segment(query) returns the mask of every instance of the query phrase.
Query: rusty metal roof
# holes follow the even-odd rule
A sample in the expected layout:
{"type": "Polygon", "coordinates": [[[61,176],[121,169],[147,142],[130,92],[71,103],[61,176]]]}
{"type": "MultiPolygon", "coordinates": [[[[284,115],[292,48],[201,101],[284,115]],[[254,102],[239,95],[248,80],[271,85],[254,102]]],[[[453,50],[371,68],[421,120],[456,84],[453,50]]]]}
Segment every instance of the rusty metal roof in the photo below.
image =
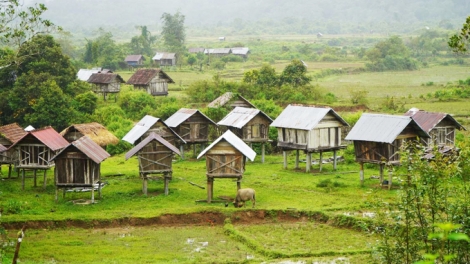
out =
{"type": "Polygon", "coordinates": [[[68,146],[61,150],[58,154],[54,156],[51,160],[53,160],[57,157],[63,152],[72,147],[74,147],[80,151],[93,161],[98,164],[105,160],[106,158],[110,157],[110,154],[108,153],[101,147],[88,137],[84,136],[73,142],[68,145],[68,146]]]}
{"type": "Polygon", "coordinates": [[[13,144],[27,134],[28,133],[22,129],[24,128],[20,127],[17,123],[11,123],[13,124],[3,125],[5,126],[0,126],[0,135],[9,141],[13,144]]]}
{"type": "Polygon", "coordinates": [[[398,116],[378,114],[363,114],[346,137],[346,140],[368,141],[372,142],[391,143],[402,133],[405,128],[410,127],[421,137],[430,137],[410,116],[398,116]]]}
{"type": "Polygon", "coordinates": [[[214,122],[208,117],[198,110],[197,109],[193,109],[181,108],[166,120],[165,119],[165,123],[170,127],[173,128],[177,127],[182,123],[184,122],[193,115],[199,112],[202,116],[203,116],[211,123],[216,126],[218,125],[214,122]]]}
{"type": "Polygon", "coordinates": [[[150,135],[143,140],[137,145],[125,154],[125,156],[126,160],[127,160],[133,156],[143,148],[149,143],[154,140],[158,141],[159,142],[175,153],[179,155],[181,155],[180,151],[174,146],[159,135],[153,132],[150,135]]]}
{"type": "Polygon", "coordinates": [[[433,112],[429,112],[417,109],[418,108],[412,108],[407,112],[403,115],[412,117],[425,131],[429,133],[432,129],[436,127],[442,120],[446,119],[453,123],[456,128],[466,130],[464,127],[449,114],[445,113],[433,112]]]}
{"type": "Polygon", "coordinates": [[[217,108],[223,106],[227,103],[232,100],[234,96],[238,96],[239,99],[245,101],[246,103],[254,108],[257,108],[246,99],[240,95],[237,95],[231,92],[227,92],[217,98],[209,104],[208,105],[207,107],[212,108],[217,108]]]}
{"type": "Polygon", "coordinates": [[[342,123],[345,126],[349,126],[347,122],[338,115],[333,109],[329,108],[310,107],[306,106],[288,105],[274,121],[271,125],[272,127],[283,128],[297,129],[304,130],[311,130],[316,127],[319,123],[326,115],[330,113],[334,115],[338,121],[342,123]]]}
{"type": "Polygon", "coordinates": [[[140,60],[140,59],[145,60],[145,57],[142,55],[130,55],[126,56],[126,57],[124,61],[127,62],[132,62],[136,61],[136,62],[140,60]]]}
{"type": "Polygon", "coordinates": [[[132,144],[134,144],[136,140],[137,140],[143,136],[153,125],[160,121],[165,126],[179,139],[182,141],[180,142],[187,143],[162,120],[158,118],[148,115],[146,115],[121,139],[132,144]]]}
{"type": "Polygon", "coordinates": [[[33,130],[33,131],[28,132],[20,139],[8,148],[13,148],[14,146],[18,144],[25,138],[29,135],[30,135],[38,140],[45,145],[50,149],[54,151],[59,150],[68,146],[69,145],[68,141],[64,138],[56,131],[51,127],[45,127],[45,128],[33,130]]]}
{"type": "Polygon", "coordinates": [[[89,83],[102,84],[107,84],[111,83],[116,79],[121,83],[125,83],[125,82],[122,77],[118,74],[112,73],[94,73],[88,78],[87,82],[89,83]]]}
{"type": "Polygon", "coordinates": [[[218,143],[223,140],[227,142],[239,151],[245,156],[252,161],[253,161],[256,156],[256,152],[252,149],[244,142],[232,132],[228,130],[216,140],[199,154],[197,158],[198,159],[205,155],[207,151],[208,151],[218,143]]]}
{"type": "Polygon", "coordinates": [[[231,127],[241,128],[244,126],[251,120],[256,116],[260,114],[266,118],[270,121],[270,123],[274,121],[267,115],[263,112],[257,109],[251,108],[240,107],[236,107],[226,116],[220,121],[216,124],[231,127]]]}
{"type": "Polygon", "coordinates": [[[163,79],[167,79],[169,84],[170,83],[174,83],[174,82],[163,70],[159,69],[139,69],[131,76],[127,82],[128,84],[137,85],[148,85],[152,79],[158,75],[163,79]]]}

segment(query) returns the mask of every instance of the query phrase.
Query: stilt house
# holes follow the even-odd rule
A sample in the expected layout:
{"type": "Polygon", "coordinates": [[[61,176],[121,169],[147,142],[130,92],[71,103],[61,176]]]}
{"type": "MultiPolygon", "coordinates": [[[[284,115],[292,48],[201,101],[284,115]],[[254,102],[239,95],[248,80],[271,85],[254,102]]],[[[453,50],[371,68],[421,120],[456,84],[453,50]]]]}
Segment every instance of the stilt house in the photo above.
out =
{"type": "MultiPolygon", "coordinates": [[[[186,141],[186,143],[194,146],[195,149],[196,144],[201,144],[203,150],[203,145],[209,141],[209,127],[212,126],[216,127],[218,125],[209,118],[197,109],[192,109],[182,108],[175,113],[164,122],[172,129],[182,138],[186,141]]],[[[180,145],[180,151],[183,158],[184,158],[183,149],[183,145],[180,145]]]]}
{"type": "Polygon", "coordinates": [[[96,122],[80,124],[75,124],[66,128],[60,133],[68,142],[72,142],[84,136],[86,136],[100,146],[105,149],[107,145],[115,144],[119,144],[119,139],[102,125],[96,122]]]}
{"type": "Polygon", "coordinates": [[[86,136],[83,136],[70,144],[59,152],[56,156],[51,159],[55,162],[54,174],[56,189],[55,201],[58,201],[58,190],[63,188],[63,195],[65,196],[66,189],[81,187],[91,189],[91,202],[94,203],[94,191],[97,187],[99,195],[101,199],[101,184],[100,163],[110,156],[107,152],[92,140],[86,136]]]}
{"type": "Polygon", "coordinates": [[[141,89],[146,91],[153,96],[164,96],[168,95],[168,84],[174,82],[163,70],[159,69],[139,69],[131,76],[127,83],[134,86],[135,89],[141,89]]]}
{"type": "Polygon", "coordinates": [[[215,108],[227,106],[231,109],[238,107],[252,108],[256,108],[255,106],[246,99],[240,95],[232,93],[233,92],[226,92],[226,93],[220,96],[210,103],[207,107],[211,108],[215,108]]]}
{"type": "Polygon", "coordinates": [[[119,74],[111,73],[93,73],[89,78],[87,82],[92,84],[92,91],[99,94],[103,95],[104,100],[106,100],[108,93],[112,93],[116,94],[120,92],[121,84],[126,82],[123,79],[119,74]]]}
{"type": "MultiPolygon", "coordinates": [[[[361,185],[364,181],[364,175],[363,164],[366,163],[380,164],[380,183],[383,184],[383,169],[385,165],[399,165],[400,161],[399,151],[404,142],[410,140],[415,140],[418,138],[429,138],[428,133],[424,130],[409,116],[398,116],[378,114],[363,114],[348,134],[345,139],[354,142],[356,160],[360,165],[360,173],[361,185]]],[[[389,188],[391,188],[391,171],[388,183],[389,188]]]]}
{"type": "Polygon", "coordinates": [[[241,188],[241,182],[245,169],[245,163],[246,159],[253,161],[256,155],[256,153],[244,142],[229,130],[221,136],[199,154],[197,158],[198,159],[205,155],[206,157],[207,196],[207,202],[210,203],[213,201],[213,188],[214,180],[218,178],[236,179],[237,183],[237,190],[241,188]]]}
{"type": "Polygon", "coordinates": [[[273,121],[271,118],[260,110],[252,108],[236,107],[225,117],[217,123],[219,126],[223,126],[231,131],[245,142],[250,144],[255,143],[262,143],[262,161],[264,164],[264,155],[265,143],[269,141],[269,126],[273,121]]]}
{"type": "Polygon", "coordinates": [[[404,116],[409,116],[424,130],[429,134],[430,138],[420,138],[422,143],[426,146],[432,147],[433,146],[453,148],[455,145],[455,138],[456,130],[467,130],[449,114],[445,113],[431,112],[420,110],[416,108],[411,108],[404,116]]]}
{"type": "Polygon", "coordinates": [[[22,189],[24,189],[25,183],[25,170],[32,170],[34,173],[34,186],[36,186],[36,174],[38,170],[44,170],[44,189],[46,186],[46,173],[48,169],[54,166],[54,162],[50,159],[57,154],[61,150],[70,144],[57,132],[51,127],[47,127],[42,129],[38,129],[31,131],[26,134],[14,144],[10,148],[16,147],[18,163],[16,167],[22,172],[22,189]]]}
{"type": "Polygon", "coordinates": [[[299,164],[299,151],[301,150],[307,153],[307,158],[306,171],[309,172],[312,163],[311,158],[311,153],[320,153],[320,170],[321,172],[322,156],[323,152],[334,152],[334,169],[336,169],[337,151],[346,147],[342,142],[342,129],[349,126],[333,109],[329,108],[310,107],[304,106],[288,105],[278,117],[273,122],[271,126],[277,128],[278,134],[278,147],[282,148],[284,157],[284,168],[287,168],[287,151],[296,150],[296,162],[295,167],[298,168],[299,164]]]}
{"type": "Polygon", "coordinates": [[[4,126],[0,126],[0,145],[3,145],[0,148],[0,169],[3,164],[8,165],[9,169],[8,176],[9,179],[11,177],[12,167],[17,161],[18,155],[15,148],[7,149],[15,143],[25,135],[28,133],[22,129],[17,123],[12,123],[4,126]]]}
{"type": "Polygon", "coordinates": [[[139,173],[143,181],[143,191],[144,195],[147,195],[147,183],[150,175],[163,174],[164,186],[164,192],[167,196],[169,192],[169,182],[172,178],[172,161],[175,153],[180,155],[179,150],[159,135],[152,132],[152,133],[143,140],[128,152],[125,154],[126,160],[137,154],[139,163],[139,173]]]}
{"type": "Polygon", "coordinates": [[[143,66],[145,59],[146,58],[142,55],[127,55],[124,61],[128,64],[129,67],[139,67],[143,66]]]}
{"type": "Polygon", "coordinates": [[[181,144],[186,144],[186,142],[161,119],[148,115],[147,115],[139,121],[123,138],[123,140],[135,145],[137,142],[137,144],[153,132],[158,135],[162,137],[167,141],[174,146],[181,144]]]}

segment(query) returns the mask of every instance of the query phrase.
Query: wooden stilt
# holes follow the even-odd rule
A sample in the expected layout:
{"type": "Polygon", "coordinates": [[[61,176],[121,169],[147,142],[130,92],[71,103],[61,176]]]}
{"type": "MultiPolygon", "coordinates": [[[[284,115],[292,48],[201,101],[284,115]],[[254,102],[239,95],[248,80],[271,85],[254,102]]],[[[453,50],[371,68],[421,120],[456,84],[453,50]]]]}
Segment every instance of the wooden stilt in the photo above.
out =
{"type": "Polygon", "coordinates": [[[297,148],[296,152],[295,165],[295,169],[299,169],[299,151],[297,148]]]}
{"type": "Polygon", "coordinates": [[[360,166],[360,178],[361,186],[364,186],[364,171],[363,164],[361,161],[360,166]]]}
{"type": "Polygon", "coordinates": [[[33,172],[34,176],[34,187],[37,187],[37,171],[38,170],[34,169],[34,174],[33,172]]]}
{"type": "Polygon", "coordinates": [[[283,165],[283,168],[286,169],[287,169],[287,151],[284,150],[283,153],[283,163],[284,161],[283,165]]]}
{"type": "Polygon", "coordinates": [[[9,165],[8,178],[11,178],[12,166],[10,163],[9,165]]]}
{"type": "Polygon", "coordinates": [[[98,196],[100,200],[102,196],[101,187],[101,183],[99,180],[98,185],[98,196]]]}
{"type": "Polygon", "coordinates": [[[147,183],[148,179],[146,175],[144,175],[143,178],[143,193],[146,197],[147,195],[147,183]]]}
{"type": "Polygon", "coordinates": [[[336,170],[337,168],[337,150],[334,150],[333,155],[333,160],[334,158],[333,163],[333,169],[336,170]]]}
{"type": "Polygon", "coordinates": [[[237,181],[237,190],[241,189],[241,179],[240,177],[237,181]]]}
{"type": "Polygon", "coordinates": [[[312,155],[309,151],[307,154],[306,163],[306,172],[310,172],[312,163],[312,158],[311,160],[312,155]]]}
{"type": "Polygon", "coordinates": [[[22,190],[26,189],[25,188],[25,169],[22,169],[22,190]]]}
{"type": "Polygon", "coordinates": [[[320,151],[319,164],[319,171],[321,172],[322,171],[323,159],[323,152],[320,151]]]}
{"type": "MultiPolygon", "coordinates": [[[[250,142],[250,148],[253,149],[253,143],[250,142]]],[[[253,161],[255,160],[251,161],[251,162],[255,162],[253,161]]]]}
{"type": "Polygon", "coordinates": [[[193,156],[196,157],[197,157],[196,146],[196,144],[193,144],[193,156]]]}
{"type": "Polygon", "coordinates": [[[91,191],[91,201],[92,205],[94,202],[94,189],[95,189],[93,185],[92,184],[91,191]]]}
{"type": "Polygon", "coordinates": [[[184,156],[184,146],[182,143],[180,146],[181,159],[182,157],[183,161],[185,157],[184,156]]]}
{"type": "Polygon", "coordinates": [[[261,148],[261,155],[262,153],[261,159],[261,163],[264,163],[265,161],[265,144],[263,141],[261,148]]]}
{"type": "Polygon", "coordinates": [[[388,183],[388,190],[391,190],[392,184],[392,170],[393,169],[389,168],[388,183]]]}
{"type": "Polygon", "coordinates": [[[164,193],[166,197],[169,193],[169,185],[170,177],[166,172],[164,175],[164,193]]]}
{"type": "Polygon", "coordinates": [[[207,180],[207,202],[210,203],[211,203],[213,194],[212,192],[213,190],[213,183],[214,179],[208,177],[207,180]]]}
{"type": "Polygon", "coordinates": [[[60,188],[56,187],[55,194],[55,201],[57,204],[58,200],[58,195],[59,189],[60,188]]]}
{"type": "Polygon", "coordinates": [[[43,184],[43,188],[45,191],[47,184],[47,170],[44,170],[44,177],[43,184]]]}
{"type": "Polygon", "coordinates": [[[379,178],[380,182],[380,186],[382,186],[384,179],[384,174],[383,176],[384,170],[384,164],[382,163],[378,166],[380,166],[379,169],[379,174],[380,172],[379,178]]]}

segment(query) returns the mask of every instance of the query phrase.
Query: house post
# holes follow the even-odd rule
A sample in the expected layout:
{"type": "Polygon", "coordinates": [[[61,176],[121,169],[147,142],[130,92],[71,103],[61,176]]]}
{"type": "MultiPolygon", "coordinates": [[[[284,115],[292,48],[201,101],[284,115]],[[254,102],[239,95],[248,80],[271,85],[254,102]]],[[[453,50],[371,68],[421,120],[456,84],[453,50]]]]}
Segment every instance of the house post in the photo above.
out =
{"type": "Polygon", "coordinates": [[[283,168],[286,169],[287,169],[287,151],[283,150],[283,168]]]}
{"type": "Polygon", "coordinates": [[[312,163],[312,153],[310,152],[307,153],[306,164],[306,172],[310,172],[311,167],[312,163]]]}
{"type": "Polygon", "coordinates": [[[360,162],[360,180],[361,186],[364,186],[364,173],[363,162],[360,162]]]}
{"type": "Polygon", "coordinates": [[[299,151],[297,148],[296,152],[295,167],[295,169],[299,169],[299,151]]]}

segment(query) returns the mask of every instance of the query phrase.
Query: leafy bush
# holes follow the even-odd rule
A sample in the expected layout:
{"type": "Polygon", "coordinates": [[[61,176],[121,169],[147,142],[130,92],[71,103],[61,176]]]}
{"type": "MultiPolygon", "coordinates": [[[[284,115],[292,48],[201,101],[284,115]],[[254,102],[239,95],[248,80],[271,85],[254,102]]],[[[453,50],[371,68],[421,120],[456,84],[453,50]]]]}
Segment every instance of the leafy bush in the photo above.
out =
{"type": "Polygon", "coordinates": [[[127,117],[134,120],[142,118],[146,113],[144,109],[148,111],[148,109],[155,109],[157,106],[156,102],[153,96],[152,96],[146,92],[142,91],[126,91],[121,93],[118,102],[118,104],[126,114],[127,117]]]}
{"type": "Polygon", "coordinates": [[[351,103],[356,104],[362,105],[366,105],[368,103],[367,98],[368,91],[366,90],[350,90],[349,92],[351,99],[351,103]]]}

